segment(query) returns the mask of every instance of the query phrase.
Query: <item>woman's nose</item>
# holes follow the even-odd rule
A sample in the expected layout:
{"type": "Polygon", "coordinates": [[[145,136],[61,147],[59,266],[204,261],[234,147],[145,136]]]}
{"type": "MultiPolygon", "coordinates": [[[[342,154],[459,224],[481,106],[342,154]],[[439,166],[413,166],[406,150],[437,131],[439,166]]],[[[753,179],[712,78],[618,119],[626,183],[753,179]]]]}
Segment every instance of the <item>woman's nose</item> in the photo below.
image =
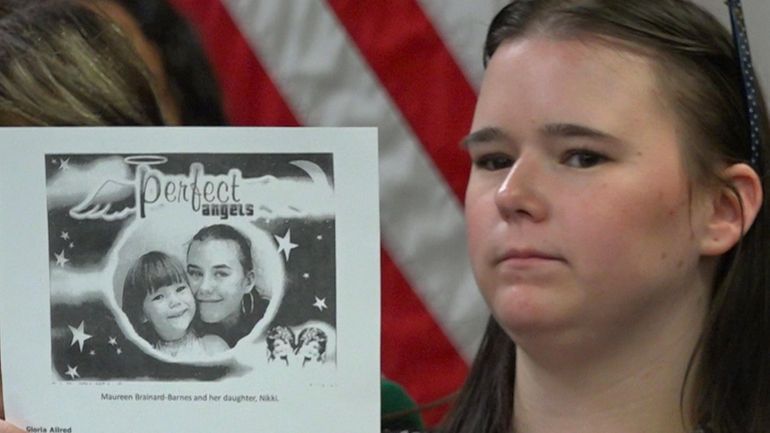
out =
{"type": "Polygon", "coordinates": [[[207,293],[212,291],[213,289],[213,282],[211,278],[207,275],[205,275],[200,278],[197,291],[207,293]]]}
{"type": "Polygon", "coordinates": [[[520,157],[511,167],[499,186],[495,195],[495,203],[504,220],[517,220],[524,219],[539,222],[545,219],[548,214],[548,209],[543,192],[543,185],[542,168],[534,158],[520,157]]]}

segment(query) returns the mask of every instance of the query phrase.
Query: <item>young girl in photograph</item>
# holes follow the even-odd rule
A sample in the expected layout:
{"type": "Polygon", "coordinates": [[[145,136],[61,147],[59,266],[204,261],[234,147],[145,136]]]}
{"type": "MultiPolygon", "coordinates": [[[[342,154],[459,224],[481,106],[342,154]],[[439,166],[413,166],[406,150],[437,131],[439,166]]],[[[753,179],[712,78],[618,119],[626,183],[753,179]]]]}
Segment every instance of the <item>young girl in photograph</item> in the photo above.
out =
{"type": "Polygon", "coordinates": [[[189,285],[183,265],[180,261],[162,252],[152,251],[141,256],[128,271],[123,290],[123,309],[139,335],[150,343],[160,352],[177,358],[199,358],[222,352],[230,348],[223,339],[214,335],[197,336],[190,325],[196,314],[196,302],[189,285]]]}
{"type": "Polygon", "coordinates": [[[708,13],[686,0],[516,0],[504,8],[491,23],[485,46],[486,69],[469,135],[463,140],[473,162],[465,199],[470,261],[481,292],[493,314],[466,383],[442,431],[453,433],[694,433],[770,433],[770,239],[767,203],[767,122],[764,103],[748,64],[743,77],[739,56],[726,30],[708,13]]]}

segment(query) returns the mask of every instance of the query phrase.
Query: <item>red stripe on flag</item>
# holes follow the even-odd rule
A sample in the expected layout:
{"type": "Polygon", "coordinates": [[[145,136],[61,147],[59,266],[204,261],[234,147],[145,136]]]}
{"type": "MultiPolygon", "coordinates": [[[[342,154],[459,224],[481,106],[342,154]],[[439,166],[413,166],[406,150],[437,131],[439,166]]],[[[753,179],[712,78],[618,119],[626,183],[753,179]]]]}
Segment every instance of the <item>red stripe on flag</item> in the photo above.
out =
{"type": "Polygon", "coordinates": [[[457,144],[468,133],[476,99],[476,94],[421,7],[414,0],[396,2],[366,2],[358,0],[327,0],[392,98],[457,197],[463,200],[470,165],[467,157],[457,144]]]}
{"type": "Polygon", "coordinates": [[[184,0],[169,0],[175,7],[194,24],[201,36],[203,46],[217,76],[222,94],[224,110],[231,125],[250,126],[297,126],[299,123],[241,33],[222,4],[218,1],[184,0]]]}
{"type": "MultiPolygon", "coordinates": [[[[447,396],[456,391],[464,381],[467,373],[467,366],[419,299],[414,293],[386,251],[382,250],[381,266],[383,278],[382,283],[382,353],[381,357],[382,371],[385,376],[400,383],[419,404],[427,404],[447,396]]],[[[423,412],[423,417],[428,425],[435,425],[446,412],[446,406],[423,412]]]]}
{"type": "MultiPolygon", "coordinates": [[[[426,404],[446,396],[458,389],[467,374],[467,366],[388,255],[382,251],[382,373],[404,386],[419,403],[426,404]]],[[[223,77],[222,92],[232,124],[239,125],[294,125],[298,122],[271,80],[264,71],[228,14],[217,0],[172,0],[176,7],[193,22],[200,32],[208,55],[219,77],[223,77]],[[244,77],[244,71],[255,70],[244,77]]],[[[455,160],[466,161],[467,157],[460,152],[456,144],[458,139],[450,138],[447,146],[434,139],[435,159],[445,158],[444,168],[457,179],[454,191],[463,190],[467,171],[467,162],[459,168],[451,168],[452,154],[459,154],[455,160]]],[[[432,425],[444,415],[445,407],[423,413],[427,424],[432,425]]],[[[443,125],[437,122],[431,133],[433,138],[451,136],[436,130],[443,125]]],[[[464,136],[467,122],[467,118],[462,127],[456,125],[458,138],[464,136]]],[[[419,112],[422,108],[416,105],[410,105],[411,112],[419,112]]],[[[438,116],[440,122],[450,122],[445,115],[438,116]]],[[[418,117],[414,121],[421,122],[426,120],[418,117]]]]}

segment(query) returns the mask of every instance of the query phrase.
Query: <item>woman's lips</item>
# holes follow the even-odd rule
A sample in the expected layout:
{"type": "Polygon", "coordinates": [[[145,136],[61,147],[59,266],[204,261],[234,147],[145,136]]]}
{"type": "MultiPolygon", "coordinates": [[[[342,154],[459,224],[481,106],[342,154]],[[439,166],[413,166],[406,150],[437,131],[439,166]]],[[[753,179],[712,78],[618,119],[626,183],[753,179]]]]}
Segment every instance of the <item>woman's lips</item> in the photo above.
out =
{"type": "Polygon", "coordinates": [[[218,298],[214,299],[196,299],[197,302],[202,303],[215,303],[220,302],[224,299],[218,298]]]}
{"type": "Polygon", "coordinates": [[[500,256],[497,261],[497,265],[502,265],[507,267],[520,268],[524,268],[543,265],[552,263],[565,262],[562,258],[558,256],[532,249],[510,249],[500,256]]]}

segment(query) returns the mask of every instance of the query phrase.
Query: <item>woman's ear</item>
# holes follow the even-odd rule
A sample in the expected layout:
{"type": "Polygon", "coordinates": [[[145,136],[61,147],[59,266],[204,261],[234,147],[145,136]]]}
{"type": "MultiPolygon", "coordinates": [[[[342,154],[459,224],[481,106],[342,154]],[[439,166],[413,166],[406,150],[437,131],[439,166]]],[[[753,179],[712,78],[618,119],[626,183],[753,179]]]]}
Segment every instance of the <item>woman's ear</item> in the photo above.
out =
{"type": "Polygon", "coordinates": [[[245,282],[243,288],[243,294],[246,294],[250,292],[254,287],[256,279],[256,275],[254,271],[253,270],[248,272],[245,276],[245,282]]]}
{"type": "Polygon", "coordinates": [[[763,200],[763,192],[759,177],[755,170],[745,163],[738,163],[726,167],[721,174],[723,185],[713,191],[710,195],[710,212],[706,225],[706,231],[701,241],[701,251],[703,255],[712,256],[717,256],[725,253],[731,249],[749,229],[757,216],[763,200]]]}

